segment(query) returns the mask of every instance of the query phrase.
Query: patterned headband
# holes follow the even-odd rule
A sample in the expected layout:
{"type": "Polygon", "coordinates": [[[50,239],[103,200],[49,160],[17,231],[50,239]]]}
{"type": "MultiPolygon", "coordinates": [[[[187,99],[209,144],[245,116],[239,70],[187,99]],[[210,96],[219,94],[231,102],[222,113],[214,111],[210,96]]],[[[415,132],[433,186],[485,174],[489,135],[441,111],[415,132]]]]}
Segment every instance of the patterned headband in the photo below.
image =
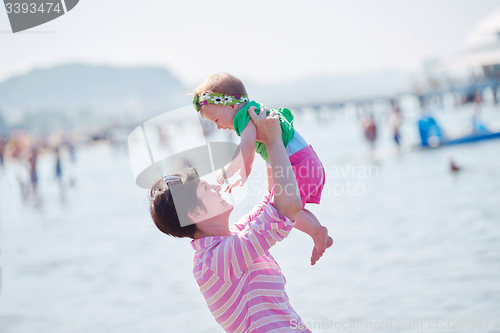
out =
{"type": "Polygon", "coordinates": [[[202,105],[211,104],[232,105],[236,105],[242,103],[248,102],[249,100],[247,95],[235,95],[220,93],[205,93],[200,96],[194,95],[193,98],[193,105],[197,112],[199,112],[202,105]]]}

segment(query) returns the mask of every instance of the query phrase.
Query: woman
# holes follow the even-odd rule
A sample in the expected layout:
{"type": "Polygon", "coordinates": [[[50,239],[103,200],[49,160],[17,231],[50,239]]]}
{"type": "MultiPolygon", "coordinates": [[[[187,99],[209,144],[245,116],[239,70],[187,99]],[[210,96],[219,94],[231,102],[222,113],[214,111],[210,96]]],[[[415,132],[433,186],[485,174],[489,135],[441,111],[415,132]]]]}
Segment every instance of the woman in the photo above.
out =
{"type": "Polygon", "coordinates": [[[175,237],[193,237],[192,245],[195,250],[193,273],[207,304],[215,319],[226,332],[311,332],[306,329],[298,329],[302,320],[290,305],[284,289],[285,279],[279,267],[268,251],[270,247],[287,236],[294,226],[296,217],[302,208],[302,204],[294,174],[281,137],[280,123],[276,114],[272,113],[267,117],[265,111],[258,115],[250,108],[249,113],[257,129],[257,140],[266,144],[274,179],[274,195],[268,193],[249,215],[244,217],[236,224],[229,226],[229,216],[233,207],[220,196],[221,185],[213,185],[199,179],[195,169],[185,169],[178,173],[159,180],[152,186],[150,212],[156,226],[163,232],[175,237]]]}

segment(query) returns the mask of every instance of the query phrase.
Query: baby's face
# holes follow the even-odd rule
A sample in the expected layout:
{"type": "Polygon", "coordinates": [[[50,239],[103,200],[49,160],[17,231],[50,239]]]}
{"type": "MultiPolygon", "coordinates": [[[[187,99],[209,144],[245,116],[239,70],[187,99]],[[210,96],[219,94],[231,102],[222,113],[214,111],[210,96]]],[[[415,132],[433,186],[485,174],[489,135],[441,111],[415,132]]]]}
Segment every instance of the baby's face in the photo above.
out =
{"type": "Polygon", "coordinates": [[[237,112],[237,105],[224,105],[210,104],[206,104],[202,106],[203,114],[205,118],[210,120],[216,123],[218,129],[229,129],[234,131],[233,120],[237,112]]]}

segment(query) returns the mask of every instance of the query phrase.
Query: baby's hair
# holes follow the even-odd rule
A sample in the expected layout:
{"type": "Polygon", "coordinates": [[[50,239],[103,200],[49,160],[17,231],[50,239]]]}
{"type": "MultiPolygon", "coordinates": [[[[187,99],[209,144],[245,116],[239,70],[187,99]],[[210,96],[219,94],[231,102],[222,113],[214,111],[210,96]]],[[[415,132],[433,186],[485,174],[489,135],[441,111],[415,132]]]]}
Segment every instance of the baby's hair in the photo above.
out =
{"type": "MultiPolygon", "coordinates": [[[[230,95],[248,95],[245,87],[242,81],[232,75],[225,73],[219,73],[210,76],[205,79],[204,82],[197,87],[194,92],[194,95],[199,96],[205,93],[222,93],[230,95]]],[[[201,108],[200,113],[203,118],[203,108],[201,108]]]]}

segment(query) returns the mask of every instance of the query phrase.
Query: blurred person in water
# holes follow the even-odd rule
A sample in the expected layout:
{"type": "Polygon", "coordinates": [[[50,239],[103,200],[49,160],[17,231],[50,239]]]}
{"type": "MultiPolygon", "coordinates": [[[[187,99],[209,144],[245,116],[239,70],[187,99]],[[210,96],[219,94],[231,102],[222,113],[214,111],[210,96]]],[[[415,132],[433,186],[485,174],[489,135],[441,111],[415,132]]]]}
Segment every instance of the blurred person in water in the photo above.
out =
{"type": "Polygon", "coordinates": [[[37,169],[38,153],[38,147],[34,146],[32,146],[31,150],[31,154],[29,158],[28,159],[27,163],[30,175],[30,179],[32,191],[32,193],[35,197],[37,195],[38,175],[37,169]]]}
{"type": "Polygon", "coordinates": [[[60,193],[60,197],[61,201],[65,201],[65,189],[63,179],[62,180],[63,175],[62,164],[60,152],[60,147],[58,146],[54,148],[55,158],[55,173],[56,181],[57,181],[60,193]]]}
{"type": "Polygon", "coordinates": [[[392,107],[393,111],[390,117],[389,118],[389,127],[392,133],[394,141],[395,141],[397,148],[397,153],[401,152],[400,151],[400,132],[399,128],[401,124],[403,119],[400,107],[398,102],[396,101],[392,101],[392,107]]]}
{"type": "Polygon", "coordinates": [[[375,142],[377,138],[377,127],[375,123],[373,113],[368,116],[363,118],[362,121],[362,125],[365,137],[368,142],[369,146],[369,157],[370,159],[374,159],[375,155],[375,142]]]}
{"type": "Polygon", "coordinates": [[[0,136],[0,168],[2,168],[4,164],[4,159],[6,148],[8,141],[6,137],[0,136]]]}

